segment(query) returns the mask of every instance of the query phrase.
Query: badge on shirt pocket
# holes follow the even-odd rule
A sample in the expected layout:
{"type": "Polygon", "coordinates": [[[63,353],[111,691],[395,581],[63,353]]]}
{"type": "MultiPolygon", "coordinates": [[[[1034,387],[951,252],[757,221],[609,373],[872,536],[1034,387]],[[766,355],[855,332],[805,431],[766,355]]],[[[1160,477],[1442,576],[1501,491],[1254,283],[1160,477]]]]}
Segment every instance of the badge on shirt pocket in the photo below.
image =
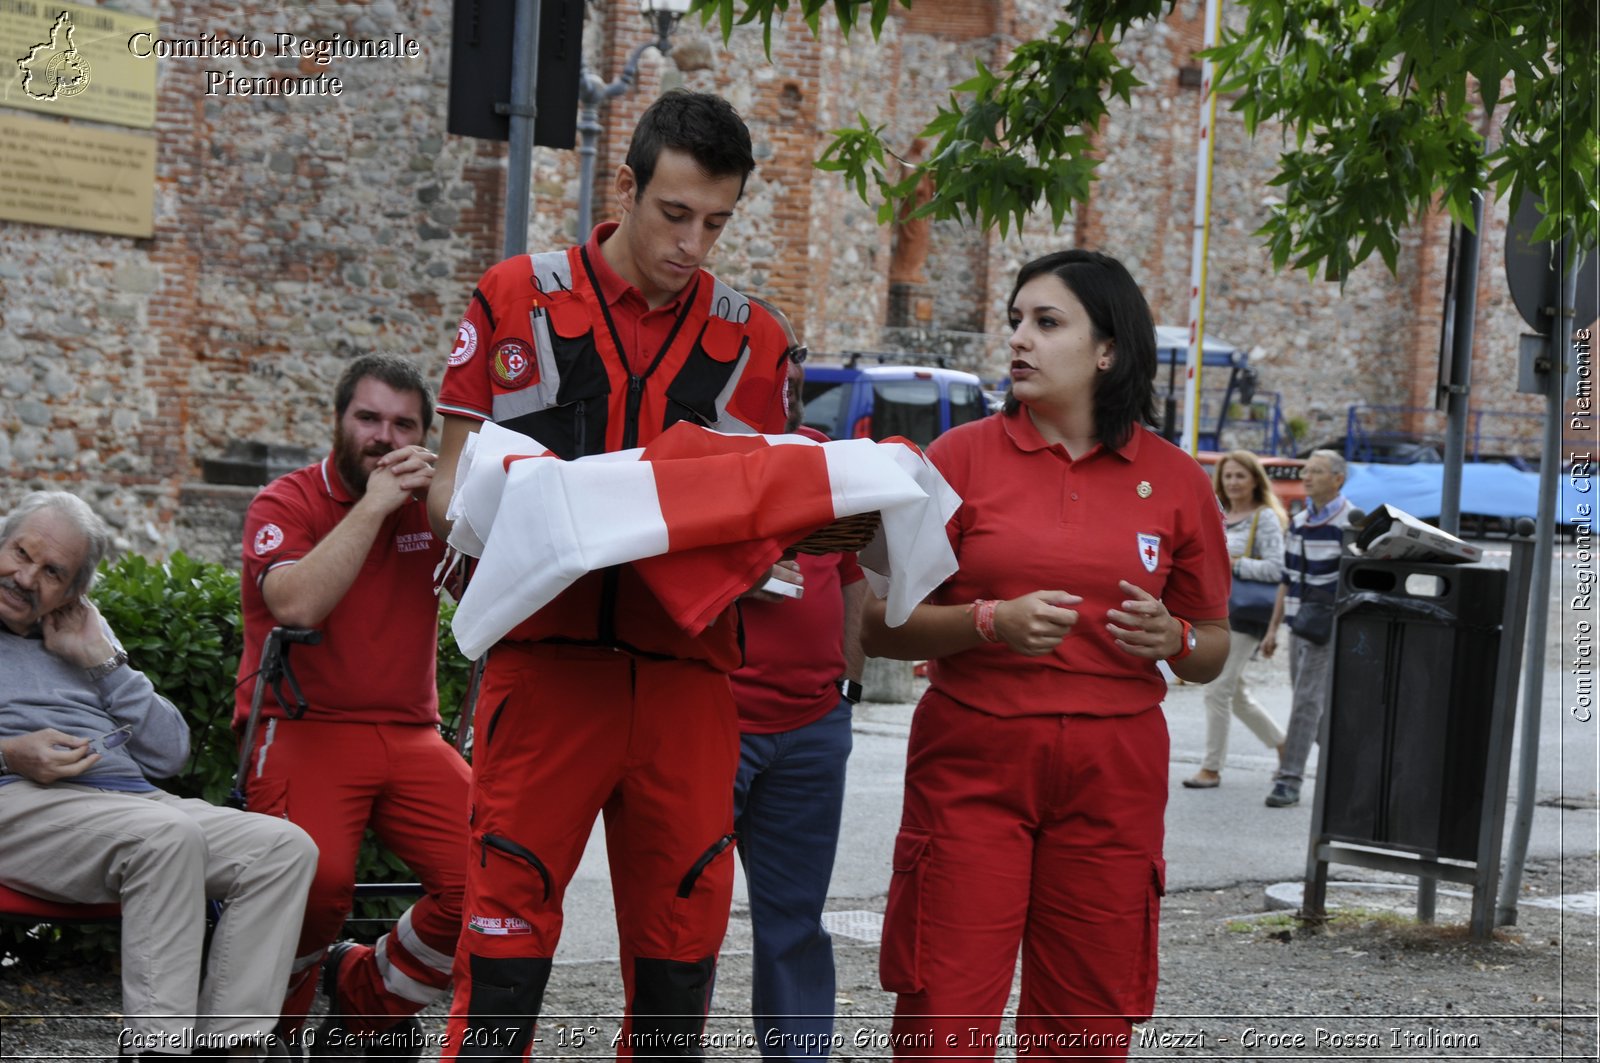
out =
{"type": "Polygon", "coordinates": [[[1147,572],[1155,573],[1160,561],[1159,557],[1161,537],[1155,534],[1136,533],[1140,561],[1147,572]]]}

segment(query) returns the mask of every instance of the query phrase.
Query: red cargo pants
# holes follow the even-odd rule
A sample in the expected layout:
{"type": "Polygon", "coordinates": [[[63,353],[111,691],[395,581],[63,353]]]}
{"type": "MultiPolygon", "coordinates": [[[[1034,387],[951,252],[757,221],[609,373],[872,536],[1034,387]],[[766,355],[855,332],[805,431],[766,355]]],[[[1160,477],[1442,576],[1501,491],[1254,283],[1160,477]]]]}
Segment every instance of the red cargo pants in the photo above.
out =
{"type": "Polygon", "coordinates": [[[441,997],[450,984],[451,962],[460,928],[467,834],[465,820],[470,784],[469,767],[429,724],[383,724],[271,719],[258,730],[246,787],[250,811],[285,817],[303,828],[318,845],[319,855],[284,1008],[283,1030],[299,1029],[315,998],[324,951],[338,936],[352,905],[359,848],[369,827],[419,878],[425,893],[373,947],[358,946],[346,955],[339,969],[339,1007],[352,1017],[351,1034],[383,1029],[441,997]]]}
{"type": "Polygon", "coordinates": [[[472,828],[463,931],[456,955],[446,1057],[526,1058],[560,933],[564,892],[578,865],[597,814],[603,814],[617,916],[626,1007],[621,1055],[696,1056],[712,989],[715,956],[726,930],[732,891],[732,793],[740,751],[736,712],[726,675],[700,662],[641,659],[602,649],[521,644],[495,648],[484,678],[476,721],[472,828]]]}
{"type": "Polygon", "coordinates": [[[1121,718],[1074,715],[991,717],[930,690],[918,705],[911,728],[902,826],[898,837],[880,961],[883,988],[898,993],[893,1035],[895,1058],[919,1056],[989,1059],[1010,1042],[998,1033],[1020,946],[1024,963],[1014,1045],[1018,1055],[1034,1058],[1086,1055],[1120,1059],[1127,1052],[1132,1023],[1149,1017],[1154,1001],[1169,741],[1160,708],[1121,718]]]}

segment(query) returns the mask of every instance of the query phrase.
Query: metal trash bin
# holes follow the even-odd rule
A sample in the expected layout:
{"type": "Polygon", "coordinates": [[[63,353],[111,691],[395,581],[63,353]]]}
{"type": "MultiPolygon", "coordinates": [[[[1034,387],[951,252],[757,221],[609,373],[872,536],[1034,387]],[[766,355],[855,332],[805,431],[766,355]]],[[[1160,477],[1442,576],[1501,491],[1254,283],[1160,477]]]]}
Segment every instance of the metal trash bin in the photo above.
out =
{"type": "Polygon", "coordinates": [[[1341,561],[1328,704],[1321,726],[1322,750],[1308,855],[1302,918],[1325,919],[1329,864],[1340,863],[1418,877],[1418,920],[1432,920],[1435,880],[1469,884],[1473,891],[1471,934],[1480,941],[1491,936],[1505,812],[1518,673],[1525,633],[1532,554],[1529,541],[1514,540],[1509,572],[1482,562],[1454,564],[1347,557],[1341,561]]]}
{"type": "Polygon", "coordinates": [[[1411,852],[1426,857],[1475,861],[1478,857],[1507,580],[1507,571],[1484,564],[1445,564],[1345,558],[1340,567],[1339,616],[1319,785],[1325,794],[1323,829],[1326,838],[1411,852]]]}

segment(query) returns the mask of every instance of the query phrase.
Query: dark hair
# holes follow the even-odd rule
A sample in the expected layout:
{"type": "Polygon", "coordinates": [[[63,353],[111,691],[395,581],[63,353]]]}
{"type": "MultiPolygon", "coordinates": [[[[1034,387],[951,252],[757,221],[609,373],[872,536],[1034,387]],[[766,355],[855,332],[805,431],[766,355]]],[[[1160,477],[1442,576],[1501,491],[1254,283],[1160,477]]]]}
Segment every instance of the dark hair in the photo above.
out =
{"type": "MultiPolygon", "coordinates": [[[[1116,352],[1110,368],[1097,376],[1094,391],[1095,434],[1108,448],[1124,445],[1138,423],[1155,424],[1156,343],[1153,321],[1146,299],[1124,266],[1117,259],[1099,252],[1074,249],[1044,255],[1022,266],[1007,302],[1009,309],[1021,288],[1036,276],[1049,271],[1067,287],[1085,309],[1096,341],[1113,340],[1116,352]]],[[[1021,404],[1008,393],[1004,412],[1014,414],[1021,404]]]]}
{"type": "Polygon", "coordinates": [[[642,195],[653,175],[662,148],[672,148],[688,153],[704,173],[713,179],[736,175],[741,179],[740,194],[755,165],[748,128],[729,102],[714,94],[675,89],[662,95],[644,112],[635,128],[625,160],[636,180],[636,195],[642,195]]]}
{"type": "Polygon", "coordinates": [[[337,384],[334,399],[336,418],[342,418],[352,400],[356,387],[363,379],[373,378],[399,392],[412,392],[420,395],[421,427],[424,434],[429,430],[434,414],[434,399],[430,386],[413,363],[397,356],[388,354],[368,354],[355,359],[346,367],[337,384]]]}

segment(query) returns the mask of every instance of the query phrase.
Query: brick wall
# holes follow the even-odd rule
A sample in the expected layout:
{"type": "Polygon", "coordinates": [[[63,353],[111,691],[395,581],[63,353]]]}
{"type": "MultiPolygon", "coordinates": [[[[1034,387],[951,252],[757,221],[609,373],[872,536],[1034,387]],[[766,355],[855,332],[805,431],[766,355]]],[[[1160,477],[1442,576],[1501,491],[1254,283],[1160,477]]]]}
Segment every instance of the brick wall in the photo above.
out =
{"type": "Polygon", "coordinates": [[[917,3],[909,10],[897,6],[892,9],[895,16],[902,20],[904,33],[936,37],[951,42],[974,42],[993,35],[1008,6],[1003,0],[962,0],[958,2],[937,2],[917,3]]]}

